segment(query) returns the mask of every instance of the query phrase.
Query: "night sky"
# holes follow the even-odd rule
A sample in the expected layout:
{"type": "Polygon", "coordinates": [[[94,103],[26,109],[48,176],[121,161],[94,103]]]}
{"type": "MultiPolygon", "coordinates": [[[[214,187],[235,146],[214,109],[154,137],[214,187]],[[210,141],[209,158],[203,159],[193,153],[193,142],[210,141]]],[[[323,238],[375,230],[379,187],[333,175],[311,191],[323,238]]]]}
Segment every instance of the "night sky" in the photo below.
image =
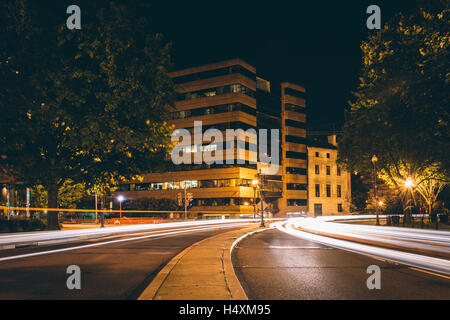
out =
{"type": "Polygon", "coordinates": [[[270,80],[281,81],[290,81],[305,86],[307,90],[307,119],[309,130],[326,130],[339,129],[344,119],[344,110],[348,105],[352,90],[356,90],[361,62],[360,44],[370,31],[366,27],[366,8],[373,3],[381,7],[382,24],[397,12],[411,13],[417,3],[413,0],[405,1],[380,1],[336,1],[221,1],[159,1],[153,4],[153,11],[149,18],[156,30],[162,32],[173,45],[172,57],[176,69],[209,63],[231,58],[241,58],[256,67],[258,74],[270,80]]]}

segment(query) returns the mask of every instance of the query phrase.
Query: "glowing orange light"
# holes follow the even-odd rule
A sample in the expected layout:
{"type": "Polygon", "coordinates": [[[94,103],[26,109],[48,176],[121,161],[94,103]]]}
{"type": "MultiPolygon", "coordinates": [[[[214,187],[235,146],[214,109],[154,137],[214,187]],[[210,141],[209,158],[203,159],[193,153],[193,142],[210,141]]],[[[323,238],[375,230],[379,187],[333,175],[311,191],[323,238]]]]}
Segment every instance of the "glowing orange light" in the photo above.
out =
{"type": "Polygon", "coordinates": [[[414,183],[411,179],[407,179],[405,182],[405,186],[409,188],[413,187],[414,185],[414,183]]]}

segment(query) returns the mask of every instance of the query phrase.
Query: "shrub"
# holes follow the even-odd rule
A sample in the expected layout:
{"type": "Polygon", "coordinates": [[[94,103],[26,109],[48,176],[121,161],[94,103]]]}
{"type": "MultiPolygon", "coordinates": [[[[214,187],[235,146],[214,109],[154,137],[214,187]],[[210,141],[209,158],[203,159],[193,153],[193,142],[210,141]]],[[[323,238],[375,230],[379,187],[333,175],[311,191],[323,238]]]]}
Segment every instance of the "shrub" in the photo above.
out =
{"type": "Polygon", "coordinates": [[[25,231],[29,231],[31,226],[30,220],[26,219],[21,219],[20,221],[19,219],[19,224],[22,230],[25,231]]]}
{"type": "Polygon", "coordinates": [[[400,216],[396,215],[395,215],[390,218],[392,218],[392,222],[394,225],[398,225],[400,222],[400,216]]]}
{"type": "Polygon", "coordinates": [[[25,219],[14,219],[9,220],[5,219],[0,219],[0,232],[8,232],[29,231],[41,231],[46,229],[46,225],[45,222],[37,218],[25,219]]]}
{"type": "Polygon", "coordinates": [[[20,224],[19,226],[19,221],[14,219],[10,219],[12,220],[8,220],[7,223],[8,228],[9,232],[17,232],[19,228],[20,224]]]}
{"type": "Polygon", "coordinates": [[[30,229],[33,230],[41,230],[41,231],[46,229],[46,224],[42,220],[35,218],[34,218],[30,220],[31,225],[30,229]]]}
{"type": "Polygon", "coordinates": [[[400,197],[395,196],[385,197],[387,198],[383,201],[385,202],[384,207],[382,210],[383,213],[388,215],[391,214],[401,214],[403,211],[403,205],[400,197]]]}

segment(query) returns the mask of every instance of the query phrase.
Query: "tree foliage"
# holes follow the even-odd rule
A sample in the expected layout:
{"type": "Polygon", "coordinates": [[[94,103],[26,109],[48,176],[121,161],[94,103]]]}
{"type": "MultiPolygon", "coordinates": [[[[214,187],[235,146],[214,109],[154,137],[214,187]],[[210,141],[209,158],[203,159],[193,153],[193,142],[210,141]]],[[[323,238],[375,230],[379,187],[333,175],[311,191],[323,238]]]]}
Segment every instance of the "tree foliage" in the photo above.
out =
{"type": "MultiPolygon", "coordinates": [[[[66,180],[64,184],[58,188],[58,207],[63,208],[77,208],[78,202],[86,196],[90,194],[83,183],[74,183],[70,180],[66,180]]],[[[35,185],[31,190],[31,207],[39,207],[44,208],[48,207],[48,194],[46,189],[41,185],[35,185]]]]}
{"type": "Polygon", "coordinates": [[[355,99],[350,103],[351,107],[344,126],[344,134],[339,144],[340,160],[352,168],[361,172],[372,169],[371,157],[376,154],[379,160],[378,166],[391,172],[397,171],[396,164],[403,164],[411,172],[420,167],[427,167],[432,164],[439,163],[439,169],[449,176],[450,161],[448,155],[450,148],[449,103],[448,97],[450,76],[449,63],[449,46],[450,40],[448,7],[443,7],[438,13],[428,13],[423,9],[419,9],[409,17],[399,15],[385,25],[383,29],[370,35],[367,41],[362,42],[363,62],[359,87],[354,93],[355,99]]]}
{"type": "MultiPolygon", "coordinates": [[[[170,48],[161,35],[153,32],[138,1],[77,1],[82,10],[82,30],[67,30],[65,10],[70,3],[66,1],[56,3],[51,1],[7,0],[0,5],[4,32],[0,36],[0,115],[0,144],[1,166],[7,166],[17,179],[30,185],[42,184],[49,193],[49,207],[56,207],[58,190],[69,179],[77,183],[84,183],[88,186],[119,179],[130,179],[142,172],[149,172],[162,165],[169,148],[171,128],[165,122],[168,118],[167,105],[173,105],[174,87],[167,71],[171,65],[169,52],[170,48]]],[[[56,226],[55,216],[48,227],[56,226]]]]}
{"type": "Polygon", "coordinates": [[[373,33],[361,45],[363,57],[359,87],[354,94],[343,130],[343,136],[339,144],[339,161],[348,167],[359,172],[371,172],[372,168],[371,156],[376,155],[378,159],[377,168],[384,180],[397,187],[401,186],[406,179],[413,177],[419,186],[419,181],[433,181],[446,184],[450,178],[450,160],[447,153],[450,148],[449,86],[450,78],[449,59],[449,49],[450,37],[448,0],[434,7],[420,8],[409,16],[398,15],[384,25],[383,29],[373,33]]]}
{"type": "Polygon", "coordinates": [[[351,178],[351,185],[352,189],[351,196],[352,211],[361,211],[365,209],[367,205],[367,201],[369,197],[369,187],[365,184],[364,183],[360,176],[360,175],[355,174],[354,176],[352,173],[351,178]]]}

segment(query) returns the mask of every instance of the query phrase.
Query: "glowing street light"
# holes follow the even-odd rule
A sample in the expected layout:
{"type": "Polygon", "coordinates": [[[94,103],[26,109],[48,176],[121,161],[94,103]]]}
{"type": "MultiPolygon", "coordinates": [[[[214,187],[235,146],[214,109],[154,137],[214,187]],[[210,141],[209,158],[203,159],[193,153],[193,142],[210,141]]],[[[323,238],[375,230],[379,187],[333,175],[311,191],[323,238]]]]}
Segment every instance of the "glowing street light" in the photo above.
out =
{"type": "Polygon", "coordinates": [[[376,165],[378,161],[378,159],[375,154],[373,157],[372,156],[371,161],[373,164],[374,168],[373,175],[374,189],[374,193],[376,204],[376,224],[377,226],[380,225],[379,222],[379,214],[378,205],[377,186],[377,172],[376,165]]]}
{"type": "Polygon", "coordinates": [[[119,200],[120,206],[120,220],[122,217],[122,201],[126,200],[125,199],[123,195],[119,195],[117,198],[118,202],[119,200]]]}
{"type": "Polygon", "coordinates": [[[413,183],[412,179],[408,178],[409,179],[405,180],[405,183],[404,183],[407,188],[411,188],[414,187],[414,181],[413,183]]]}

